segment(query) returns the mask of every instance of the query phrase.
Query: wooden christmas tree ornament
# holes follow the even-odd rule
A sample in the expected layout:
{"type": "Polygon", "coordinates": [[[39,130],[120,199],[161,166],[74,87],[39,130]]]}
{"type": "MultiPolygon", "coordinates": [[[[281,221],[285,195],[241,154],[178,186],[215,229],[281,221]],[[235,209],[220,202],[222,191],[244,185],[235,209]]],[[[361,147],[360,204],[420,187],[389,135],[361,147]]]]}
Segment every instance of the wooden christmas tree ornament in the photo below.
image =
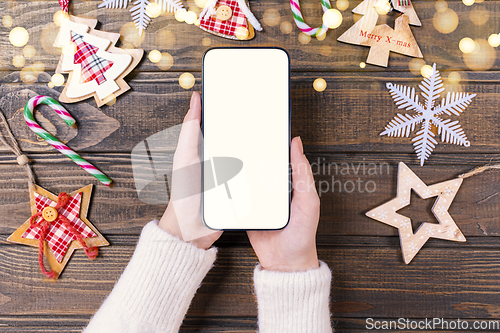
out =
{"type": "Polygon", "coordinates": [[[366,216],[383,223],[398,228],[403,259],[406,264],[409,264],[429,238],[435,238],[453,241],[462,242],[466,241],[465,237],[455,223],[448,210],[456,195],[465,177],[461,177],[427,186],[422,180],[411,171],[404,163],[400,162],[398,168],[397,191],[397,197],[366,213],[366,216]],[[440,224],[427,222],[423,222],[415,232],[413,231],[411,219],[396,212],[402,208],[410,205],[411,190],[415,191],[422,199],[437,197],[431,210],[440,224]]]}
{"type": "Polygon", "coordinates": [[[70,16],[66,16],[62,20],[60,29],[54,45],[62,49],[62,54],[55,73],[70,73],[65,87],[59,98],[60,102],[71,103],[78,102],[94,96],[98,107],[115,98],[130,89],[124,79],[138,64],[142,58],[144,51],[140,49],[122,49],[114,46],[119,39],[120,34],[113,33],[96,30],[97,20],[70,16]]]}
{"type": "Polygon", "coordinates": [[[380,25],[376,25],[379,15],[375,8],[385,1],[377,0],[365,0],[355,8],[352,13],[365,15],[338,38],[338,41],[358,45],[369,46],[370,50],[366,62],[370,64],[387,67],[389,55],[390,51],[414,57],[422,58],[423,56],[414,37],[409,25],[421,26],[421,23],[411,3],[407,6],[402,6],[394,0],[387,1],[387,6],[393,8],[397,11],[402,13],[396,20],[394,29],[385,24],[380,25]]]}

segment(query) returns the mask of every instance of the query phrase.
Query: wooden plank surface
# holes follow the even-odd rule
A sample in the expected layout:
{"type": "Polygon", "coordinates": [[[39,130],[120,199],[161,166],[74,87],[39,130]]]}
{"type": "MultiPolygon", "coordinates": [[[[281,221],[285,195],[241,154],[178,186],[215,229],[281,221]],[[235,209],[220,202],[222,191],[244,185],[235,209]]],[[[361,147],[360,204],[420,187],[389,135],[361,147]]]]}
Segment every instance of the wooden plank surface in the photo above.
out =
{"type": "MultiPolygon", "coordinates": [[[[498,295],[500,267],[500,249],[440,248],[429,246],[422,249],[409,267],[402,263],[399,248],[373,246],[362,248],[319,248],[319,257],[332,268],[333,276],[331,309],[336,317],[357,318],[377,317],[386,318],[442,318],[498,318],[498,295]]],[[[101,250],[100,255],[94,262],[90,261],[78,250],[57,283],[41,282],[37,265],[35,248],[2,244],[0,248],[0,266],[1,314],[10,316],[57,315],[91,315],[110,291],[133,252],[134,246],[113,246],[101,250]]],[[[244,317],[257,315],[252,283],[253,268],[257,260],[250,247],[221,246],[215,267],[209,272],[192,303],[189,312],[190,316],[209,317],[213,316],[244,317]]]]}
{"type": "MultiPolygon", "coordinates": [[[[422,22],[422,27],[411,27],[428,64],[437,63],[448,91],[460,91],[479,94],[462,115],[451,119],[460,121],[471,143],[469,148],[439,144],[424,167],[418,166],[410,139],[380,137],[379,133],[398,111],[385,87],[386,81],[418,87],[422,76],[409,71],[410,57],[391,54],[388,69],[367,65],[363,70],[358,65],[367,59],[368,48],[340,43],[335,39],[354,23],[351,11],[360,1],[350,1],[339,28],[328,32],[326,39],[300,44],[288,1],[252,0],[249,6],[265,28],[251,41],[243,43],[214,37],[195,26],[177,22],[171,14],[153,19],[142,40],[133,38],[128,9],[97,9],[100,1],[72,1],[72,14],[100,19],[102,31],[123,32],[122,44],[134,43],[148,52],[155,49],[170,53],[174,59],[173,67],[166,73],[146,58],[128,78],[132,90],[118,99],[115,104],[98,109],[92,100],[66,106],[79,124],[78,130],[70,129],[45,106],[36,113],[39,122],[114,179],[116,186],[112,189],[99,185],[94,189],[89,218],[110,241],[113,246],[101,250],[99,258],[91,263],[79,250],[69,263],[60,280],[53,284],[42,283],[36,258],[36,249],[6,243],[5,238],[29,217],[26,175],[5,148],[0,147],[0,332],[80,332],[110,290],[131,256],[142,226],[163,213],[164,205],[147,205],[139,200],[135,189],[130,154],[135,145],[152,135],[180,123],[188,107],[191,92],[179,87],[178,78],[184,72],[192,72],[197,82],[191,90],[201,89],[201,55],[211,46],[272,45],[287,48],[292,60],[292,134],[301,136],[321,194],[321,218],[317,239],[319,255],[333,269],[332,295],[332,322],[338,332],[366,332],[366,317],[391,319],[402,317],[417,319],[426,317],[461,318],[469,321],[500,318],[499,280],[500,272],[499,173],[493,171],[465,180],[449,212],[468,239],[464,244],[431,239],[409,266],[402,264],[397,230],[363,216],[366,211],[394,197],[396,193],[396,166],[399,161],[406,162],[427,185],[450,179],[476,166],[500,162],[498,101],[500,94],[498,83],[500,62],[496,59],[488,69],[471,71],[457,45],[463,37],[487,39],[489,35],[500,31],[500,1],[486,1],[469,7],[457,0],[447,1],[447,6],[458,14],[459,27],[451,34],[441,34],[434,27],[435,1],[412,1],[422,22]],[[474,11],[488,12],[487,24],[476,25],[469,19],[474,11]],[[279,11],[279,20],[272,26],[262,18],[269,8],[279,11]],[[324,92],[316,92],[311,85],[316,78],[324,78],[328,86],[324,92]],[[363,185],[375,183],[373,194],[360,187],[349,193],[352,184],[363,185]],[[452,85],[447,78],[452,71],[460,73],[461,83],[452,85]],[[294,25],[291,34],[281,33],[280,26],[285,21],[294,25]],[[376,165],[377,173],[361,171],[376,165]]],[[[63,87],[51,88],[47,86],[58,60],[57,51],[50,47],[58,29],[51,19],[60,6],[56,1],[0,0],[0,13],[13,17],[13,26],[24,26],[37,53],[26,61],[26,67],[40,61],[46,69],[34,84],[22,84],[19,68],[13,67],[12,58],[23,50],[11,45],[8,38],[10,29],[0,25],[0,104],[24,150],[30,157],[40,185],[54,192],[70,191],[90,183],[97,184],[96,180],[40,140],[24,125],[21,111],[28,98],[38,93],[57,97],[63,87]]],[[[252,283],[252,270],[257,260],[244,232],[225,233],[216,244],[220,249],[216,267],[208,274],[185,319],[181,332],[254,332],[256,328],[256,309],[252,283]]],[[[412,218],[416,227],[420,221],[433,221],[429,202],[412,198],[412,205],[400,212],[412,218]]],[[[300,0],[305,19],[313,26],[319,24],[322,13],[318,1],[300,0]]],[[[165,163],[170,164],[175,141],[165,144],[165,163]]],[[[196,6],[189,0],[186,7],[196,6]]]]}
{"type": "MultiPolygon", "coordinates": [[[[343,21],[340,27],[329,32],[323,41],[313,39],[305,45],[298,41],[299,30],[294,24],[289,2],[253,0],[250,5],[252,11],[264,26],[264,32],[256,32],[256,37],[243,45],[271,45],[284,47],[292,54],[292,68],[296,70],[359,70],[359,63],[366,61],[369,48],[336,42],[336,39],[354,23],[351,11],[360,1],[351,1],[349,8],[343,12],[343,21]],[[269,9],[276,9],[281,17],[276,25],[270,26],[263,19],[263,13],[269,9]],[[280,24],[286,21],[293,24],[293,31],[289,34],[283,34],[280,29],[280,24]],[[322,45],[330,45],[330,53],[326,57],[319,52],[322,45]]],[[[443,68],[458,69],[466,69],[458,44],[461,38],[466,37],[487,39],[489,35],[499,31],[500,1],[486,1],[473,7],[464,6],[461,1],[448,1],[448,7],[456,12],[460,23],[455,31],[449,34],[441,34],[433,27],[433,18],[436,11],[433,1],[412,1],[422,23],[422,27],[411,27],[426,61],[439,63],[443,68]],[[478,9],[486,11],[490,14],[487,23],[483,25],[474,25],[470,19],[470,12],[478,9]]],[[[155,49],[168,52],[174,57],[173,70],[199,69],[201,64],[201,56],[208,47],[226,45],[242,45],[238,42],[215,37],[204,32],[196,26],[178,22],[171,14],[153,19],[143,39],[133,38],[128,39],[147,51],[155,49]],[[209,38],[212,43],[208,46],[203,46],[203,38],[209,38]]],[[[49,52],[55,53],[48,40],[57,32],[57,27],[53,22],[53,14],[60,8],[56,1],[13,1],[2,0],[0,4],[0,12],[14,17],[14,26],[23,26],[30,32],[32,42],[38,51],[33,61],[41,61],[47,70],[54,70],[58,58],[49,52]],[[43,39],[45,50],[40,44],[43,39]]],[[[119,32],[125,24],[132,22],[128,9],[98,9],[99,1],[72,1],[72,14],[100,19],[101,30],[119,32]]],[[[12,57],[20,52],[9,45],[7,36],[10,30],[2,27],[0,31],[1,48],[7,50],[0,55],[0,69],[13,71],[12,57]]],[[[301,4],[306,20],[311,26],[319,24],[322,13],[319,3],[312,0],[302,0],[301,4]]],[[[391,54],[390,65],[391,70],[408,69],[409,57],[391,54]]],[[[146,60],[140,65],[140,70],[158,70],[157,66],[146,60]]],[[[497,59],[491,69],[498,69],[500,63],[497,59]]],[[[380,68],[368,65],[366,69],[379,71],[380,68]]],[[[194,1],[186,1],[189,8],[194,6],[194,1]]],[[[125,33],[134,29],[124,29],[125,33]]]]}
{"type": "MultiPolygon", "coordinates": [[[[312,165],[321,198],[321,221],[318,232],[319,237],[338,235],[351,236],[393,236],[398,234],[396,229],[363,216],[365,212],[391,199],[396,196],[397,162],[406,162],[425,183],[430,184],[451,179],[469,170],[474,166],[498,162],[498,156],[488,155],[470,155],[465,163],[463,155],[438,155],[423,168],[417,165],[413,154],[326,154],[312,153],[307,155],[312,165]]],[[[40,159],[41,163],[35,163],[33,167],[40,185],[56,193],[63,191],[72,191],[90,183],[96,184],[92,198],[89,218],[104,234],[138,234],[145,223],[162,215],[166,205],[149,205],[138,200],[129,155],[123,154],[112,155],[96,154],[82,155],[95,164],[115,181],[115,187],[109,188],[99,185],[95,179],[63,156],[51,154],[40,159]]],[[[500,225],[498,221],[500,199],[499,190],[500,172],[490,171],[465,180],[450,209],[451,214],[465,235],[483,237],[500,236],[500,225]]],[[[10,175],[0,179],[0,234],[9,234],[30,216],[27,189],[27,178],[24,170],[15,164],[0,163],[0,174],[10,175]]],[[[437,222],[429,211],[434,199],[422,200],[413,197],[411,208],[400,211],[417,222],[437,222]]],[[[10,156],[5,159],[14,162],[10,156]]],[[[35,155],[35,161],[41,155],[35,155]]]]}
{"type": "MultiPolygon", "coordinates": [[[[385,86],[386,82],[396,82],[418,88],[421,78],[409,72],[365,73],[358,74],[344,73],[309,72],[292,74],[292,135],[301,135],[308,151],[388,153],[386,152],[414,152],[411,140],[415,133],[408,138],[391,138],[379,135],[393,117],[400,113],[385,86]],[[327,81],[327,90],[321,93],[314,90],[311,83],[319,76],[327,81]]],[[[190,91],[186,91],[178,85],[179,73],[148,73],[140,73],[130,84],[133,90],[118,99],[117,103],[98,110],[93,101],[67,105],[68,111],[74,115],[81,128],[68,133],[68,126],[45,106],[40,108],[40,113],[47,119],[43,119],[46,126],[52,126],[55,135],[62,135],[61,140],[67,139],[69,145],[79,151],[106,152],[129,152],[139,143],[151,135],[181,123],[189,104],[190,91]]],[[[500,121],[500,114],[492,111],[490,106],[496,104],[500,96],[500,90],[494,73],[470,73],[470,80],[465,80],[459,85],[446,84],[447,91],[460,91],[477,94],[468,108],[459,116],[446,116],[453,120],[459,120],[471,143],[470,147],[442,144],[440,137],[435,138],[439,143],[429,161],[433,159],[436,153],[496,153],[499,148],[500,129],[497,125],[500,121]],[[481,124],[480,129],[475,126],[481,124]]],[[[16,84],[2,84],[0,88],[0,105],[13,125],[16,136],[20,137],[22,149],[27,152],[54,151],[52,147],[42,142],[23,123],[22,115],[19,111],[30,96],[41,94],[57,97],[58,91],[41,84],[20,87],[16,84]]],[[[197,82],[193,89],[200,90],[201,86],[200,73],[195,73],[197,82]]]]}

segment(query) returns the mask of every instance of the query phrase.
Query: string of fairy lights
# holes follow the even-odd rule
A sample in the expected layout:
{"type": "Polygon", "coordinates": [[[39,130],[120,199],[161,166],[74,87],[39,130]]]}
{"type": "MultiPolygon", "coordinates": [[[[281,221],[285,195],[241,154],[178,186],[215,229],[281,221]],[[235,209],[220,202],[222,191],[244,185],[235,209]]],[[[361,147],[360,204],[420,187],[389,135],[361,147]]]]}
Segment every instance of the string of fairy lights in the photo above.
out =
{"type": "MultiPolygon", "coordinates": [[[[490,69],[496,61],[496,47],[500,46],[500,34],[491,31],[499,28],[492,24],[487,24],[492,16],[483,4],[484,0],[462,0],[461,5],[472,8],[463,11],[460,16],[449,6],[446,0],[436,0],[434,4],[435,10],[432,20],[433,29],[447,36],[457,30],[460,21],[466,20],[477,26],[484,26],[482,37],[462,36],[456,43],[456,47],[461,52],[464,63],[471,71],[482,71],[490,69]]],[[[16,18],[5,14],[2,19],[3,28],[9,29],[9,42],[15,47],[11,61],[13,66],[21,69],[20,74],[22,82],[29,84],[37,82],[39,75],[45,71],[45,64],[38,60],[44,52],[53,55],[60,55],[60,50],[53,46],[61,20],[62,14],[59,10],[42,30],[39,37],[31,38],[26,28],[16,25],[16,18]],[[35,45],[37,40],[41,45],[35,45]]],[[[148,60],[162,70],[167,71],[173,67],[175,59],[168,51],[185,42],[178,29],[172,29],[168,26],[159,30],[151,32],[147,29],[141,36],[132,21],[120,26],[121,48],[136,48],[141,46],[148,37],[148,44],[156,47],[148,51],[148,60]]],[[[301,32],[295,25],[290,11],[287,6],[285,15],[277,9],[271,8],[264,11],[261,20],[273,33],[280,32],[285,35],[296,34],[298,42],[303,45],[311,44],[313,37],[320,42],[311,49],[327,58],[332,54],[332,43],[321,42],[326,38],[326,33],[318,36],[312,37],[301,32]]],[[[151,2],[149,10],[153,18],[163,16],[174,16],[177,21],[192,25],[199,25],[198,16],[208,0],[187,0],[188,9],[173,14],[165,11],[155,2],[151,2]]],[[[360,1],[336,0],[335,7],[323,13],[322,20],[330,29],[336,29],[345,21],[344,17],[352,15],[349,9],[359,4],[360,1]]],[[[428,76],[432,69],[423,59],[411,59],[408,65],[409,70],[416,75],[428,76]]],[[[188,40],[208,48],[215,43],[219,45],[224,42],[218,37],[200,33],[201,41],[188,40]]],[[[184,89],[191,89],[195,83],[195,77],[190,73],[183,73],[178,77],[179,85],[184,89]]],[[[62,86],[66,81],[62,74],[53,74],[47,86],[52,87],[62,86]]],[[[379,0],[375,6],[380,16],[386,14],[390,9],[387,0],[379,0]]],[[[313,87],[318,93],[327,89],[327,83],[322,77],[313,81],[313,87]]],[[[450,72],[447,81],[452,84],[458,84],[466,73],[450,72]]],[[[13,10],[17,4],[7,7],[6,13],[13,10]]],[[[359,68],[364,69],[367,65],[360,61],[359,68]]],[[[360,18],[353,14],[355,21],[360,18]]]]}

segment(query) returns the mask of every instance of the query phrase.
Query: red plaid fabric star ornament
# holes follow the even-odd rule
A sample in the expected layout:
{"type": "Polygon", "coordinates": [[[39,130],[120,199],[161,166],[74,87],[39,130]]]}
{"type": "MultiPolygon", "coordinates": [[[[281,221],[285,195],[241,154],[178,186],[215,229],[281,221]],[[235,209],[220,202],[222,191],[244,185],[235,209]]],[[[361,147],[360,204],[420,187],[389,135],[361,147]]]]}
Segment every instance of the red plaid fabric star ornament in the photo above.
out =
{"type": "Polygon", "coordinates": [[[92,188],[92,184],[68,194],[63,192],[58,197],[35,184],[30,190],[30,201],[32,216],[6,240],[11,242],[29,245],[39,249],[38,260],[42,273],[51,279],[56,279],[60,274],[74,251],[81,247],[90,259],[95,259],[98,254],[98,247],[110,245],[107,241],[91,223],[86,219],[92,188]],[[46,270],[44,263],[44,254],[48,261],[52,270],[46,270]]]}

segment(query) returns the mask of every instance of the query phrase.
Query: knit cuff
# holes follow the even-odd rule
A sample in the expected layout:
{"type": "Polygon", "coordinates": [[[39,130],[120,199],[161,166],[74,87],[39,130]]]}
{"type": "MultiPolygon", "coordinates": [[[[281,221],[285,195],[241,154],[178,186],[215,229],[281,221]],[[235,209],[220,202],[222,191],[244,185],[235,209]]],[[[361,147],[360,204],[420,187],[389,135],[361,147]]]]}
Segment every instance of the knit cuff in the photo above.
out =
{"type": "MultiPolygon", "coordinates": [[[[158,227],[157,221],[152,221],[143,228],[137,247],[131,260],[112,292],[92,321],[100,321],[98,317],[109,321],[112,313],[117,311],[123,315],[124,327],[128,322],[141,323],[138,332],[177,332],[193,297],[201,282],[214,263],[217,250],[213,248],[206,250],[200,249],[175,237],[158,227]]],[[[129,326],[126,331],[135,332],[133,328],[129,326]]]]}
{"type": "Polygon", "coordinates": [[[264,270],[260,264],[254,269],[254,282],[258,305],[259,333],[285,332],[290,333],[327,333],[332,332],[330,320],[329,301],[331,273],[326,263],[320,261],[320,268],[299,272],[280,272],[264,270]]]}

